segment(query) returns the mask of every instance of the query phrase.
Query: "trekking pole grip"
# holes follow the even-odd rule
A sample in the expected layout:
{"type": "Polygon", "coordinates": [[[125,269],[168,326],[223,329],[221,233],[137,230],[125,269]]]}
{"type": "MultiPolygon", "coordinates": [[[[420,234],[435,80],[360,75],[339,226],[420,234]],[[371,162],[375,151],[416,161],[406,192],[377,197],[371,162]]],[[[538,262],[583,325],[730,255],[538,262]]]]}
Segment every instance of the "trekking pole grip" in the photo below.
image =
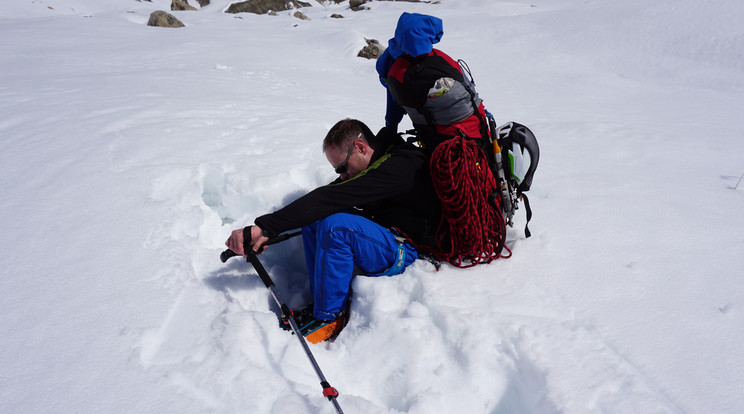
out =
{"type": "MultiPolygon", "coordinates": [[[[296,236],[301,235],[302,231],[295,231],[297,232],[283,234],[269,239],[264,245],[265,246],[275,244],[296,236]]],[[[227,249],[220,254],[220,259],[223,264],[229,259],[235,256],[241,256],[230,249],[227,249]]],[[[244,238],[250,234],[250,230],[245,231],[252,226],[249,226],[244,229],[244,238]]],[[[246,245],[247,248],[249,245],[246,245]]],[[[250,239],[247,240],[250,241],[250,239]]]]}
{"type": "Polygon", "coordinates": [[[232,257],[237,256],[239,255],[233,251],[229,249],[224,250],[220,255],[220,259],[222,263],[226,263],[226,261],[232,257]]]}

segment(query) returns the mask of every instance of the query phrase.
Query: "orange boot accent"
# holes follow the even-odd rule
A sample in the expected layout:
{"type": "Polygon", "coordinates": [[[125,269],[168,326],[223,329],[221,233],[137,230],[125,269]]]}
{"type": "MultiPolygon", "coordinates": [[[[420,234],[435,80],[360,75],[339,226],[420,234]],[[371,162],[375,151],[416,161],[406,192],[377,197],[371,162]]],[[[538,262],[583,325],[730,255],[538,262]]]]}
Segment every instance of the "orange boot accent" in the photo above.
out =
{"type": "Polygon", "coordinates": [[[346,324],[347,320],[347,316],[342,314],[336,321],[330,322],[309,333],[305,334],[305,338],[310,342],[314,344],[331,339],[334,339],[339,334],[346,324]]]}

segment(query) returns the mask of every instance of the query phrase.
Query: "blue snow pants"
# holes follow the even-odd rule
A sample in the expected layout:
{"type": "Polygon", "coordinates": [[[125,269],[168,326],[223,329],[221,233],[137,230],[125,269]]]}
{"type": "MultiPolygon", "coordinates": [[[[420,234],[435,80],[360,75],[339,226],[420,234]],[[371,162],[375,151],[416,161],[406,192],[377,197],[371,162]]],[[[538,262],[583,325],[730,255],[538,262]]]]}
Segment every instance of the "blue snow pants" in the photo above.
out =
{"type": "Polygon", "coordinates": [[[336,213],[303,228],[302,234],[305,256],[311,288],[314,298],[314,317],[323,320],[334,320],[339,312],[345,310],[348,305],[351,283],[355,265],[364,274],[371,276],[399,274],[419,257],[416,251],[409,243],[403,243],[404,257],[403,263],[395,263],[400,256],[401,245],[391,231],[363,217],[345,213],[336,213]]]}

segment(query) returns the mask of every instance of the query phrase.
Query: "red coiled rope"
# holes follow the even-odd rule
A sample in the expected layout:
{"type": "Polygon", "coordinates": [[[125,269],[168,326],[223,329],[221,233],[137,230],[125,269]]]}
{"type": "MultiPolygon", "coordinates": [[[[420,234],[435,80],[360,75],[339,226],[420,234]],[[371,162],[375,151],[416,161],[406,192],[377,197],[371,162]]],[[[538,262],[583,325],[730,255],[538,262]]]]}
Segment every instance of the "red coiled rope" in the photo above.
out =
{"type": "Polygon", "coordinates": [[[436,192],[442,203],[442,217],[437,232],[437,251],[432,253],[440,260],[447,261],[458,267],[470,267],[482,263],[489,263],[500,256],[506,237],[506,226],[500,206],[500,197],[491,197],[497,190],[497,185],[484,154],[474,140],[456,137],[439,144],[431,157],[430,170],[436,192]]]}

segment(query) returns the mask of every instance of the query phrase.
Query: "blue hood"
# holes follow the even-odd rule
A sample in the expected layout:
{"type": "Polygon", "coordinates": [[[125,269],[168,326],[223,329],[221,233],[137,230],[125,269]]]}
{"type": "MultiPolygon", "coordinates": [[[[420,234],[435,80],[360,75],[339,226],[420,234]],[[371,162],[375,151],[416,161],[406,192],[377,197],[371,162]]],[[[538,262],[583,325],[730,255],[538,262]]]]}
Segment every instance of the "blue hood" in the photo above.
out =
{"type": "Polygon", "coordinates": [[[397,58],[403,53],[413,56],[418,56],[431,52],[433,45],[439,42],[443,34],[443,29],[442,20],[436,17],[420,14],[404,12],[399,18],[393,38],[389,40],[389,45],[393,58],[397,58]]]}
{"type": "Polygon", "coordinates": [[[389,40],[388,47],[383,54],[378,59],[376,66],[377,71],[384,83],[383,79],[387,77],[387,74],[394,60],[404,54],[415,56],[427,54],[433,49],[433,45],[439,42],[443,35],[443,29],[442,20],[437,17],[415,13],[410,13],[404,12],[399,19],[395,31],[394,37],[389,40]]]}

